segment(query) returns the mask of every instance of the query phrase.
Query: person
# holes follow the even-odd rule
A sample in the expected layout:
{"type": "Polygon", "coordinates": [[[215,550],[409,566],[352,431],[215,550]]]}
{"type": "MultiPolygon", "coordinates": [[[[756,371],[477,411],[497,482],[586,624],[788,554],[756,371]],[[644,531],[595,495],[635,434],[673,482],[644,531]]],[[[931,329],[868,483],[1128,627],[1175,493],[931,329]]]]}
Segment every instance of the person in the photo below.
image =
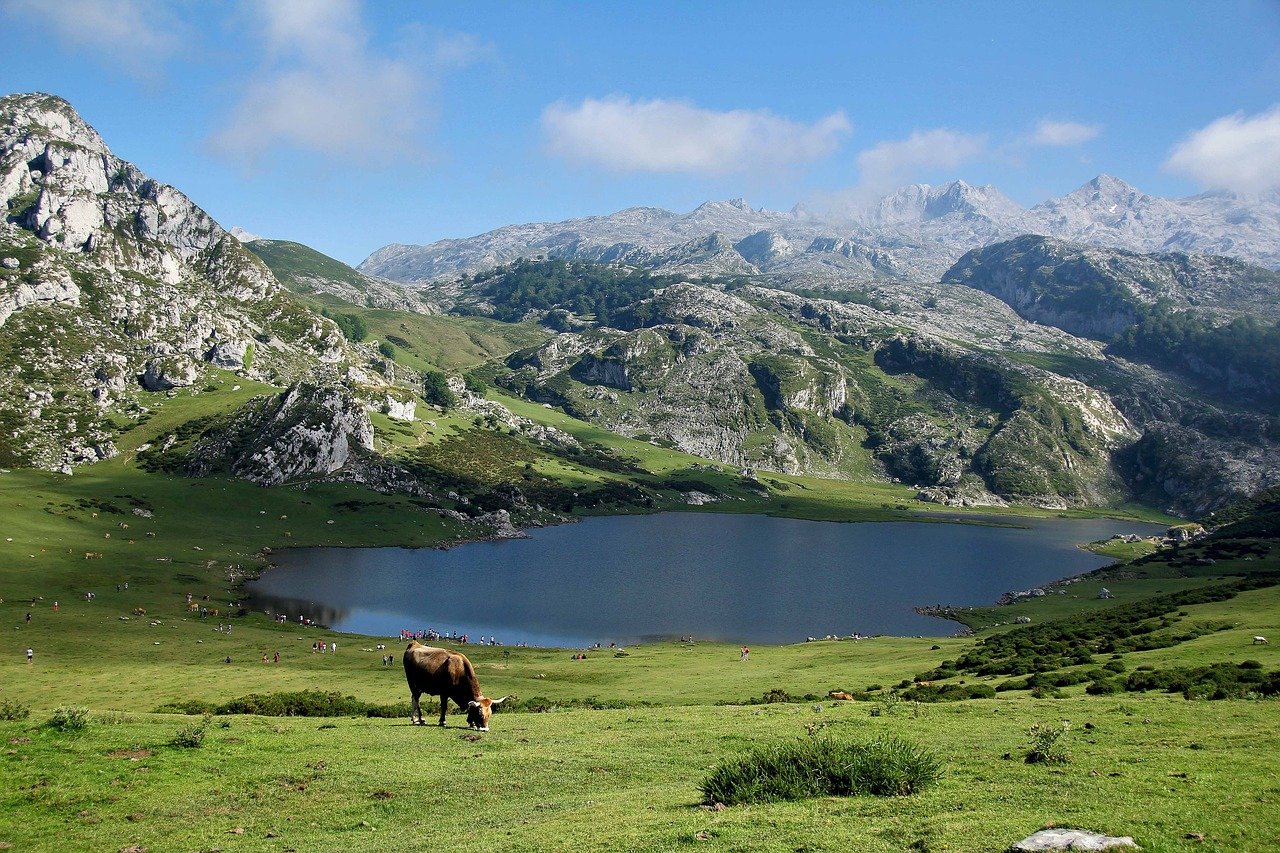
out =
{"type": "Polygon", "coordinates": [[[231,663],[231,658],[229,655],[225,657],[224,661],[227,665],[231,663]]]}
{"type": "Polygon", "coordinates": [[[277,664],[279,663],[280,658],[280,654],[277,650],[274,654],[274,657],[273,662],[277,664]]]}
{"type": "Polygon", "coordinates": [[[31,664],[33,661],[34,654],[34,650],[29,647],[26,651],[26,655],[28,663],[31,664]]]}
{"type": "Polygon", "coordinates": [[[28,625],[31,621],[32,619],[32,614],[28,611],[25,616],[25,620],[28,625]]]}
{"type": "Polygon", "coordinates": [[[53,603],[53,609],[56,613],[59,609],[59,605],[58,601],[55,600],[53,603]]]}
{"type": "Polygon", "coordinates": [[[336,641],[330,643],[330,649],[331,653],[336,653],[337,646],[336,641]]]}
{"type": "Polygon", "coordinates": [[[744,661],[748,660],[749,652],[749,647],[743,646],[741,650],[740,661],[744,661]]]}

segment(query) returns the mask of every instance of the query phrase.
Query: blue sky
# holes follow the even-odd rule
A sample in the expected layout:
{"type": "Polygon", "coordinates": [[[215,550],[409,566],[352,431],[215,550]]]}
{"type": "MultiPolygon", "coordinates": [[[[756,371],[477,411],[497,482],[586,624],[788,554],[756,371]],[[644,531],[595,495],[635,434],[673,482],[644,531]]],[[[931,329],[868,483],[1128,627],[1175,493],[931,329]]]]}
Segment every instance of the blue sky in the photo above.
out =
{"type": "Polygon", "coordinates": [[[225,225],[306,243],[352,264],[389,242],[417,243],[469,235],[510,223],[606,213],[636,204],[687,210],[710,198],[745,197],[757,207],[846,206],[907,182],[994,183],[1026,206],[1069,191],[1102,172],[1113,174],[1155,195],[1184,195],[1215,188],[1255,191],[1280,187],[1280,2],[847,3],[442,3],[342,0],[168,0],[0,0],[7,45],[0,63],[0,91],[48,91],[67,98],[121,156],[185,192],[225,225]]]}

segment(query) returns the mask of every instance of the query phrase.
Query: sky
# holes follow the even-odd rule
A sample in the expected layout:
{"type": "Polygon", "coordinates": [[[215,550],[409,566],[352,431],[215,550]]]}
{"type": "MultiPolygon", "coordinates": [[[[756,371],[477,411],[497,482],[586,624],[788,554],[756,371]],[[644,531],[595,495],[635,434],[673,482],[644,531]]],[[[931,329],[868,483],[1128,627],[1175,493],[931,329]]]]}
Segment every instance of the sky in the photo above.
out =
{"type": "Polygon", "coordinates": [[[707,199],[746,198],[753,206],[785,211],[796,204],[839,213],[909,182],[994,184],[1024,206],[1067,193],[1101,173],[1113,174],[1153,195],[1182,196],[1220,188],[1249,194],[1280,189],[1280,0],[1001,2],[556,2],[462,3],[365,0],[0,0],[6,46],[0,57],[0,93],[42,91],[66,97],[118,155],[183,191],[227,228],[237,225],[265,237],[300,241],[353,265],[388,243],[422,244],[521,222],[557,220],[646,205],[686,212],[707,199]]]}

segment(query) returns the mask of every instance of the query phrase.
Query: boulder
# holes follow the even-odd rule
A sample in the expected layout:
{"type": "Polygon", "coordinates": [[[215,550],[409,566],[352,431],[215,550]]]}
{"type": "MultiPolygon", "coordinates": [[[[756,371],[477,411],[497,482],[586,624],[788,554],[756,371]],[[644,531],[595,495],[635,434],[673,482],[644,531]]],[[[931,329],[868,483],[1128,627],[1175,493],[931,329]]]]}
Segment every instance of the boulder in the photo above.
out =
{"type": "Polygon", "coordinates": [[[1009,847],[1009,853],[1033,853],[1037,851],[1106,851],[1130,849],[1140,849],[1130,836],[1114,837],[1083,830],[1053,828],[1039,831],[1009,847]]]}
{"type": "Polygon", "coordinates": [[[248,343],[244,341],[229,340],[217,343],[206,353],[205,360],[215,366],[230,369],[242,368],[245,364],[245,356],[248,350],[248,343]]]}
{"type": "Polygon", "coordinates": [[[193,386],[198,377],[198,371],[195,364],[188,357],[179,355],[165,358],[154,358],[147,361],[139,379],[144,388],[149,391],[167,391],[179,387],[193,386]]]}

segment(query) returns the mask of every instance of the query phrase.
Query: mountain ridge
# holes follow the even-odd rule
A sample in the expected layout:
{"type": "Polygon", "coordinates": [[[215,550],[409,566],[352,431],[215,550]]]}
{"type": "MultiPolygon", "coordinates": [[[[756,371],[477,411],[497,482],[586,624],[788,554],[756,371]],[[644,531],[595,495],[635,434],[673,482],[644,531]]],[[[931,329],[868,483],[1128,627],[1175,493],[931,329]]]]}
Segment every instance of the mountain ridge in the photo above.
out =
{"type": "MultiPolygon", "coordinates": [[[[588,261],[621,262],[663,270],[656,256],[720,232],[732,243],[763,231],[798,246],[842,241],[863,247],[863,252],[890,252],[895,260],[892,273],[873,267],[842,267],[845,277],[935,280],[968,250],[1027,233],[1140,252],[1181,251],[1226,255],[1273,269],[1280,268],[1280,195],[1272,193],[1253,200],[1222,191],[1169,200],[1149,195],[1118,178],[1103,173],[1068,194],[1025,209],[994,186],[975,186],[960,180],[940,185],[916,184],[903,187],[845,215],[819,215],[800,205],[785,213],[755,209],[741,199],[707,201],[685,214],[648,206],[554,222],[513,224],[470,237],[442,239],[426,245],[390,244],[370,254],[357,268],[365,273],[406,283],[425,283],[474,272],[519,258],[543,255],[588,261]]],[[[789,256],[755,268],[756,273],[777,272],[789,256]]],[[[812,273],[818,266],[807,262],[798,268],[812,273]]],[[[733,272],[734,261],[720,271],[733,272]]]]}

